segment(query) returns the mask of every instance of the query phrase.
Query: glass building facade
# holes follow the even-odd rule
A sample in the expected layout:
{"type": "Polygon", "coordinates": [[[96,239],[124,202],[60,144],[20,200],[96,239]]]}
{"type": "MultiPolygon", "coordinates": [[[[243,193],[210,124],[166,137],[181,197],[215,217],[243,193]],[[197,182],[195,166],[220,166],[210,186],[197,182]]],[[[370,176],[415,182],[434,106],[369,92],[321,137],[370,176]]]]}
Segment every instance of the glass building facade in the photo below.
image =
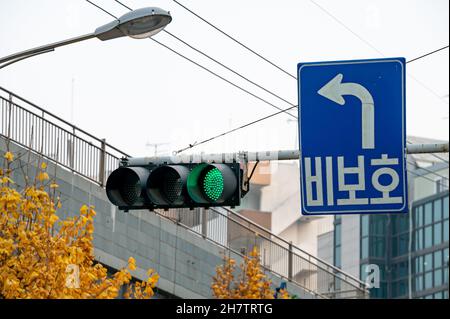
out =
{"type": "Polygon", "coordinates": [[[448,287],[449,283],[448,279],[449,261],[449,197],[447,191],[442,195],[438,195],[419,202],[414,207],[413,211],[412,266],[412,290],[414,298],[439,299],[448,298],[448,287]]]}
{"type": "MultiPolygon", "coordinates": [[[[439,299],[448,298],[449,283],[448,279],[449,263],[449,192],[447,190],[415,202],[409,214],[380,214],[360,215],[359,237],[360,241],[360,278],[364,281],[367,275],[366,270],[368,265],[375,264],[379,266],[380,284],[379,288],[371,288],[371,298],[410,298],[439,299]]],[[[334,264],[341,268],[342,234],[342,217],[335,217],[334,245],[334,264]]]]}

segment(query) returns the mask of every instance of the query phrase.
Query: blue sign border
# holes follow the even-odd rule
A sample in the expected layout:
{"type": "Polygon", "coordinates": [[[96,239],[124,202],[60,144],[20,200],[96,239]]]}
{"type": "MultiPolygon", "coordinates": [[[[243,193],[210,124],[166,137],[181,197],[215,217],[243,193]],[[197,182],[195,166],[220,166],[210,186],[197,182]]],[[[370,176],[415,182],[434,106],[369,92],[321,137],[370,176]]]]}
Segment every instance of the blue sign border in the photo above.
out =
{"type": "Polygon", "coordinates": [[[409,208],[408,193],[407,170],[406,147],[406,83],[405,79],[406,73],[406,60],[402,57],[397,57],[393,58],[368,59],[350,60],[325,61],[317,62],[303,62],[297,64],[297,79],[298,101],[298,118],[299,154],[300,178],[301,206],[301,214],[306,216],[347,215],[376,214],[383,214],[390,213],[403,214],[408,213],[409,208]],[[361,210],[343,211],[309,212],[306,209],[303,182],[303,168],[302,164],[303,160],[302,154],[301,121],[301,78],[300,73],[303,67],[308,67],[332,65],[353,64],[376,63],[382,63],[384,62],[396,62],[400,64],[402,68],[402,144],[403,176],[404,198],[404,204],[401,209],[394,210],[390,209],[384,210],[377,209],[360,211],[361,210]]]}

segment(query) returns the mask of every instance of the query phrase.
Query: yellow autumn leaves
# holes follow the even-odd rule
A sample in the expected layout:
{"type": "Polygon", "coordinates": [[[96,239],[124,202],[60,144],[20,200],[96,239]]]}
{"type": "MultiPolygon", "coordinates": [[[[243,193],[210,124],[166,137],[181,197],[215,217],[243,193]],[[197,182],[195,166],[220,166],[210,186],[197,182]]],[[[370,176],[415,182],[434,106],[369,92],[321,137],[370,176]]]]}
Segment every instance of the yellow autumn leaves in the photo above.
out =
{"type": "Polygon", "coordinates": [[[9,151],[5,153],[4,157],[7,161],[8,162],[12,162],[14,158],[14,155],[10,152],[9,151]]]}
{"type": "MultiPolygon", "coordinates": [[[[260,259],[258,251],[255,246],[248,256],[245,256],[243,262],[240,266],[240,275],[235,279],[236,261],[228,257],[224,257],[224,263],[216,268],[216,274],[213,278],[213,282],[211,286],[214,297],[220,299],[273,299],[275,294],[271,287],[271,283],[263,272],[262,268],[260,264],[260,259]]],[[[279,299],[288,299],[289,297],[287,291],[281,290],[279,299]]]]}
{"type": "Polygon", "coordinates": [[[82,206],[78,215],[63,220],[55,214],[62,203],[53,191],[58,187],[55,181],[51,181],[47,171],[47,164],[41,163],[33,185],[27,185],[20,191],[10,178],[12,170],[10,166],[14,160],[14,155],[8,151],[4,156],[7,167],[0,170],[0,299],[5,298],[118,298],[121,287],[126,286],[126,298],[149,298],[153,296],[153,290],[159,278],[157,274],[149,269],[147,281],[133,283],[130,271],[136,270],[136,261],[130,257],[127,267],[109,275],[106,268],[94,260],[93,236],[95,211],[94,207],[82,206]],[[74,276],[75,286],[68,285],[68,276],[74,276]],[[52,190],[53,196],[45,190],[52,190]]]}

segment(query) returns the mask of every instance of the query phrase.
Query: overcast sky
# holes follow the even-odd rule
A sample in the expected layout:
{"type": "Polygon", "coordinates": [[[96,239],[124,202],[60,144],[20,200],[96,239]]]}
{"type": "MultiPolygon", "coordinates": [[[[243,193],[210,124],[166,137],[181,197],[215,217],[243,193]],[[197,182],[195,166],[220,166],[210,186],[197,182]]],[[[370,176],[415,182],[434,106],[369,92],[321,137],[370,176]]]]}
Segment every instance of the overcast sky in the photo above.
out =
{"type": "MultiPolygon", "coordinates": [[[[93,39],[61,48],[53,52],[25,60],[0,70],[0,85],[20,95],[101,138],[106,138],[109,143],[134,156],[153,155],[153,149],[146,143],[169,143],[160,147],[161,155],[272,113],[276,110],[215,77],[148,39],[140,40],[122,38],[105,42],[93,39]]],[[[404,57],[408,60],[447,45],[449,41],[449,0],[314,0],[280,1],[256,0],[236,1],[179,0],[183,4],[289,72],[295,75],[298,62],[391,57],[404,57]],[[343,23],[345,27],[327,14],[325,10],[343,23]]],[[[0,57],[37,46],[92,32],[100,26],[114,19],[83,0],[0,0],[0,57]]],[[[171,12],[173,20],[166,29],[190,44],[297,105],[297,81],[242,48],[190,14],[171,0],[122,0],[125,4],[133,8],[157,6],[171,12]]],[[[448,140],[449,89],[449,49],[440,52],[407,65],[407,134],[439,139],[448,140]]],[[[199,146],[187,152],[220,152],[225,151],[291,149],[296,147],[297,124],[284,113],[268,120],[199,146]]],[[[161,32],[154,38],[284,109],[289,105],[254,87],[161,32]]],[[[113,0],[92,0],[118,17],[128,11],[113,0]]]]}

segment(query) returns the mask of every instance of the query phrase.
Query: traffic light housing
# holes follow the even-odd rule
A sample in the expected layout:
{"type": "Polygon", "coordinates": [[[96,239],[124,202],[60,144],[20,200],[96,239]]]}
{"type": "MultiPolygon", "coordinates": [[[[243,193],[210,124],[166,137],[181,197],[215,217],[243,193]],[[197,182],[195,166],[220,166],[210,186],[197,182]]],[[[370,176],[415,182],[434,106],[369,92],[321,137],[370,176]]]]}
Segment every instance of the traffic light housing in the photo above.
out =
{"type": "Polygon", "coordinates": [[[106,185],[106,192],[109,200],[121,210],[146,209],[192,208],[199,207],[228,206],[234,207],[240,205],[240,200],[244,192],[242,191],[243,171],[239,163],[199,163],[177,164],[152,164],[135,166],[129,165],[124,160],[119,168],[113,171],[108,178],[106,185]]]}

